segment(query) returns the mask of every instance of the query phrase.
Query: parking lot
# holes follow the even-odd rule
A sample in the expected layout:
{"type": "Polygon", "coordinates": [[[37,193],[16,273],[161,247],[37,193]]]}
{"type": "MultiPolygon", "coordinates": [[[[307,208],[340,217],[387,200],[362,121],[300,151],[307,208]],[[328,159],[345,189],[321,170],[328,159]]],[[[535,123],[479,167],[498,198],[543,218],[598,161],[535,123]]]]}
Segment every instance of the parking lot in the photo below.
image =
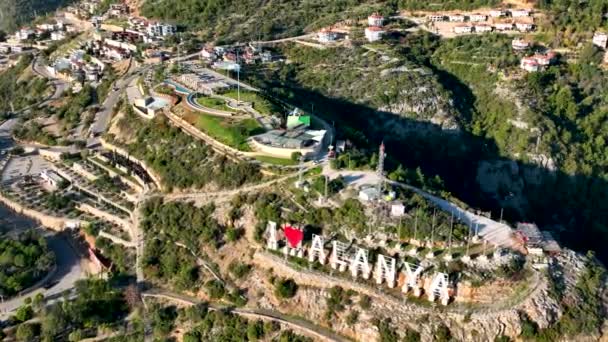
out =
{"type": "Polygon", "coordinates": [[[39,175],[42,171],[51,167],[52,164],[39,155],[27,155],[14,157],[6,164],[3,174],[2,172],[2,183],[8,182],[11,183],[16,180],[20,179],[27,175],[39,175]]]}

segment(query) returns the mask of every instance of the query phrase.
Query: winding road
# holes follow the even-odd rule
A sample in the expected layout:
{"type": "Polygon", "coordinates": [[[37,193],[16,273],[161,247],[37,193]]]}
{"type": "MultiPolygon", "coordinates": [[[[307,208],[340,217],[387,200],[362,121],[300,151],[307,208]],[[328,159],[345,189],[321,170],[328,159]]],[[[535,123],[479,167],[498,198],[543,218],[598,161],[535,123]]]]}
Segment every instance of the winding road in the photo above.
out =
{"type": "Polygon", "coordinates": [[[72,289],[77,280],[84,279],[86,275],[80,263],[80,257],[76,251],[68,240],[69,238],[60,233],[51,232],[41,229],[43,236],[46,236],[49,248],[55,253],[57,268],[55,272],[46,283],[53,286],[47,289],[40,287],[32,291],[25,295],[13,298],[0,303],[0,319],[4,319],[11,315],[17,309],[24,304],[26,298],[32,298],[41,292],[47,299],[59,298],[63,293],[72,289]]]}
{"type": "Polygon", "coordinates": [[[293,317],[277,311],[262,309],[240,308],[221,306],[206,303],[196,298],[158,289],[153,289],[142,293],[142,297],[147,298],[159,298],[176,302],[181,304],[190,306],[204,303],[209,305],[209,310],[219,310],[229,312],[249,318],[256,319],[269,320],[283,324],[302,333],[314,336],[322,341],[335,342],[349,341],[328,329],[321,327],[303,319],[293,317]]]}

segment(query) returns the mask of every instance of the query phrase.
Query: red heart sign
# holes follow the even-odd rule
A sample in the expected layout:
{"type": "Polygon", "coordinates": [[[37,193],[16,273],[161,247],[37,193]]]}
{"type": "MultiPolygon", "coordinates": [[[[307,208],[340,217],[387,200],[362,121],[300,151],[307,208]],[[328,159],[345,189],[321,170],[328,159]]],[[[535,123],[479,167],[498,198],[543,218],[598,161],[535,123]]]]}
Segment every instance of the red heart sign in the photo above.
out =
{"type": "Polygon", "coordinates": [[[291,248],[297,248],[299,243],[303,240],[303,231],[299,229],[289,226],[285,225],[287,226],[284,226],[284,233],[287,239],[288,243],[291,248]]]}

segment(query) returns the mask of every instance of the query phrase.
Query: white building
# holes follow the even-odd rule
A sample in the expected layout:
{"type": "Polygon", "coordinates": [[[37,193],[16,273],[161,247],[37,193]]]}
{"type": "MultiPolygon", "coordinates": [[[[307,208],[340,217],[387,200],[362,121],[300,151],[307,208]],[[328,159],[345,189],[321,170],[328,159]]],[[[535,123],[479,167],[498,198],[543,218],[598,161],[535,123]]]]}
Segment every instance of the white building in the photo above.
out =
{"type": "Polygon", "coordinates": [[[549,66],[554,63],[557,56],[554,52],[550,51],[544,54],[535,54],[534,56],[521,58],[520,67],[529,72],[534,72],[546,69],[549,66]]]}
{"type": "Polygon", "coordinates": [[[463,15],[449,15],[448,18],[450,22],[464,22],[465,20],[465,16],[463,15]]]}
{"type": "Polygon", "coordinates": [[[534,30],[534,25],[530,23],[523,23],[517,22],[519,23],[515,23],[515,26],[518,31],[523,32],[529,32],[533,30],[534,30]]]}
{"type": "Polygon", "coordinates": [[[373,42],[376,41],[381,40],[386,31],[379,27],[372,26],[365,29],[365,36],[369,42],[373,42]]]}
{"type": "Polygon", "coordinates": [[[530,11],[526,9],[516,9],[514,10],[510,10],[510,13],[513,18],[524,17],[529,17],[530,15],[530,11]]]}
{"type": "Polygon", "coordinates": [[[372,201],[376,200],[380,198],[380,193],[376,187],[366,187],[368,188],[361,189],[358,196],[359,200],[365,202],[372,201]]]}
{"type": "Polygon", "coordinates": [[[504,10],[498,9],[494,9],[496,10],[491,10],[489,13],[490,17],[497,18],[498,18],[502,17],[506,15],[506,12],[504,10]]]}
{"type": "Polygon", "coordinates": [[[593,45],[597,46],[603,49],[607,48],[608,40],[608,34],[603,32],[595,32],[592,42],[593,42],[593,45]]]}
{"type": "Polygon", "coordinates": [[[203,50],[201,52],[201,56],[203,59],[214,60],[218,57],[217,56],[212,48],[203,48],[203,50]]]}
{"type": "Polygon", "coordinates": [[[475,32],[482,33],[491,32],[493,29],[493,27],[489,25],[481,24],[479,24],[474,26],[475,30],[475,32]]]}
{"type": "Polygon", "coordinates": [[[427,19],[432,22],[440,22],[445,21],[446,17],[443,15],[434,14],[427,16],[427,19]]]}
{"type": "Polygon", "coordinates": [[[384,22],[385,18],[381,15],[377,13],[374,13],[368,17],[368,25],[371,26],[380,27],[384,25],[384,22]]]}
{"type": "Polygon", "coordinates": [[[163,36],[161,37],[172,35],[176,33],[177,29],[175,25],[159,23],[150,23],[147,28],[147,33],[151,36],[157,36],[155,37],[163,36]]]}
{"type": "Polygon", "coordinates": [[[519,38],[516,38],[512,40],[512,48],[519,51],[528,49],[530,47],[530,43],[527,41],[523,39],[519,38]]]}
{"type": "Polygon", "coordinates": [[[469,15],[469,21],[474,22],[484,22],[487,20],[487,16],[482,14],[473,14],[469,15]]]}
{"type": "Polygon", "coordinates": [[[494,26],[497,31],[509,31],[513,30],[514,26],[512,23],[496,23],[494,26]]]}
{"type": "Polygon", "coordinates": [[[21,41],[26,40],[27,40],[34,37],[36,32],[31,29],[27,28],[23,28],[15,33],[15,35],[16,39],[21,41]]]}
{"type": "Polygon", "coordinates": [[[52,41],[57,41],[65,39],[66,37],[65,33],[61,31],[53,31],[52,33],[51,31],[51,36],[50,36],[52,41]]]}
{"type": "Polygon", "coordinates": [[[536,72],[540,70],[540,67],[538,63],[535,58],[531,57],[524,57],[526,58],[522,58],[520,64],[520,68],[526,71],[531,72],[536,72]]]}
{"type": "Polygon", "coordinates": [[[55,172],[56,171],[46,169],[48,170],[44,170],[39,174],[43,181],[44,181],[52,187],[56,188],[65,180],[60,176],[55,172]]]}
{"type": "Polygon", "coordinates": [[[400,202],[393,202],[391,205],[391,216],[394,217],[401,217],[405,215],[405,206],[400,202]]]}
{"type": "Polygon", "coordinates": [[[473,26],[465,25],[458,25],[460,26],[456,26],[453,28],[453,32],[459,34],[471,33],[473,29],[473,26]]]}
{"type": "Polygon", "coordinates": [[[323,28],[317,33],[318,39],[319,42],[324,43],[330,43],[336,41],[338,37],[338,34],[330,29],[331,28],[323,28]]]}

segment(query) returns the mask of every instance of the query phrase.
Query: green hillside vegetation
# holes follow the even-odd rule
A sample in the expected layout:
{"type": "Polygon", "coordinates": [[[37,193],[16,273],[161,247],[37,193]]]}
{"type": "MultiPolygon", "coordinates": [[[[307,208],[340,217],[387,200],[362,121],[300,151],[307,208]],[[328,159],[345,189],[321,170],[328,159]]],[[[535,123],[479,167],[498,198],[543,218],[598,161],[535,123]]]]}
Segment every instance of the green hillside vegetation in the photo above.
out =
{"type": "Polygon", "coordinates": [[[227,145],[238,149],[242,151],[249,151],[250,148],[247,142],[248,137],[265,132],[263,129],[255,119],[250,118],[238,121],[228,119],[224,119],[207,115],[199,115],[196,122],[196,127],[200,129],[214,138],[227,145]]]}
{"type": "MultiPolygon", "coordinates": [[[[300,86],[310,91],[323,93],[329,97],[347,100],[360,105],[417,119],[428,119],[441,112],[448,118],[456,119],[450,104],[450,92],[443,87],[429,69],[418,64],[402,51],[399,42],[395,41],[396,47],[384,46],[386,53],[377,53],[361,47],[350,49],[339,48],[320,50],[294,45],[287,47],[282,51],[293,63],[257,70],[251,70],[246,77],[252,77],[254,81],[264,85],[265,89],[277,95],[301,102],[300,108],[311,108],[307,97],[300,98],[283,90],[279,83],[286,83],[292,86],[300,86]],[[259,75],[263,75],[263,80],[275,80],[276,86],[259,80],[259,75]],[[420,91],[411,91],[416,88],[420,91]]],[[[376,122],[376,128],[392,126],[394,121],[376,122]]]]}
{"type": "Polygon", "coordinates": [[[204,39],[217,39],[221,41],[232,41],[263,40],[300,35],[307,30],[330,25],[342,19],[365,19],[372,11],[377,11],[389,13],[395,10],[397,1],[365,0],[321,0],[299,1],[272,0],[268,1],[254,0],[185,0],[181,1],[163,0],[158,1],[147,0],[142,7],[142,15],[149,17],[174,20],[195,30],[201,30],[204,39]]]}
{"type": "Polygon", "coordinates": [[[41,293],[37,294],[31,302],[31,305],[26,304],[17,311],[22,318],[34,318],[34,320],[26,322],[22,319],[4,321],[10,324],[19,323],[15,334],[18,341],[79,341],[86,337],[91,337],[95,335],[98,327],[104,327],[105,331],[116,331],[121,327],[121,323],[129,311],[126,299],[126,290],[118,289],[111,287],[110,282],[105,280],[91,278],[84,280],[78,280],[75,284],[72,294],[69,299],[60,297],[48,305],[43,302],[44,298],[41,293]]]}
{"type": "Polygon", "coordinates": [[[27,70],[32,60],[32,56],[26,55],[21,58],[18,64],[0,74],[0,113],[11,111],[11,102],[15,110],[18,110],[43,100],[43,96],[49,87],[46,80],[28,73],[27,70]]]}
{"type": "Polygon", "coordinates": [[[0,3],[0,29],[9,32],[16,30],[19,26],[33,19],[35,15],[42,15],[72,2],[72,0],[2,0],[0,3]]]}
{"type": "Polygon", "coordinates": [[[448,10],[471,10],[482,7],[492,7],[500,5],[502,1],[500,0],[439,0],[429,1],[407,0],[400,0],[399,2],[400,8],[411,10],[427,10],[431,11],[448,10]]]}
{"type": "Polygon", "coordinates": [[[200,96],[196,97],[196,102],[200,105],[208,108],[226,111],[232,112],[234,110],[233,109],[227,106],[225,101],[224,100],[206,96],[200,96]]]}
{"type": "Polygon", "coordinates": [[[12,296],[27,288],[45,276],[53,266],[55,258],[53,252],[49,250],[45,239],[37,235],[33,232],[22,233],[17,239],[5,237],[0,238],[0,293],[5,296],[12,296]]]}
{"type": "MultiPolygon", "coordinates": [[[[221,187],[234,188],[250,182],[255,182],[261,178],[258,167],[250,163],[236,163],[216,154],[208,145],[196,140],[170,124],[164,116],[159,116],[155,120],[144,122],[135,115],[130,107],[126,106],[126,114],[117,124],[121,131],[131,135],[127,139],[136,139],[127,144],[118,139],[117,143],[124,144],[130,153],[143,161],[159,174],[168,191],[174,188],[200,188],[208,184],[213,183],[221,187]]],[[[113,140],[116,138],[110,135],[108,139],[113,140]]]]}
{"type": "Polygon", "coordinates": [[[539,37],[555,47],[564,46],[575,47],[579,44],[590,40],[594,31],[599,29],[608,30],[608,20],[603,16],[608,10],[608,3],[604,0],[590,0],[586,1],[568,0],[542,0],[538,2],[538,8],[547,13],[546,19],[540,22],[540,30],[547,35],[539,37]]]}
{"type": "Polygon", "coordinates": [[[240,93],[233,89],[226,92],[221,94],[221,95],[237,100],[244,102],[251,104],[254,109],[263,115],[270,115],[276,113],[281,112],[281,107],[269,99],[265,98],[260,94],[256,92],[251,91],[247,91],[241,90],[240,93]]]}
{"type": "MultiPolygon", "coordinates": [[[[399,73],[385,79],[378,76],[383,68],[371,53],[361,48],[317,50],[289,45],[282,51],[293,62],[262,70],[247,68],[242,75],[250,83],[296,106],[307,107],[314,102],[315,112],[334,122],[338,130],[338,138],[347,138],[369,155],[376,151],[379,143],[384,140],[390,155],[387,164],[390,169],[401,163],[407,176],[419,167],[422,172],[421,185],[438,174],[446,190],[472,205],[498,212],[503,208],[507,219],[534,221],[546,229],[561,227],[555,233],[567,246],[584,250],[592,248],[606,258],[600,247],[607,242],[608,225],[606,189],[608,155],[605,146],[608,135],[606,120],[608,114],[606,73],[596,65],[601,55],[591,46],[584,47],[576,64],[561,63],[544,72],[525,75],[522,80],[508,79],[517,69],[519,58],[509,47],[511,38],[499,35],[470,36],[442,41],[427,33],[415,33],[388,41],[383,48],[395,67],[420,68],[430,73],[399,73]],[[405,98],[398,90],[419,89],[426,85],[436,94],[436,105],[445,104],[446,111],[460,125],[459,135],[442,131],[428,120],[437,110],[422,111],[415,115],[406,112],[396,115],[386,112],[405,98]],[[482,194],[476,172],[483,161],[518,160],[519,171],[512,177],[523,186],[521,206],[515,207],[497,201],[509,197],[509,185],[501,185],[494,194],[482,194]],[[542,133],[538,152],[552,157],[558,172],[552,172],[532,162],[528,154],[536,152],[537,131],[531,128],[538,128],[542,133]],[[509,123],[508,119],[519,119],[528,123],[530,130],[519,129],[509,123]],[[552,193],[552,200],[547,202],[546,193],[552,193]]],[[[412,104],[422,106],[428,102],[430,96],[417,96],[413,90],[412,104]]]]}
{"type": "Polygon", "coordinates": [[[146,217],[141,226],[148,236],[153,237],[147,241],[143,259],[144,270],[149,277],[164,283],[168,282],[182,290],[197,288],[202,284],[204,273],[200,270],[195,258],[186,248],[176,246],[175,243],[183,244],[191,250],[197,251],[205,245],[220,245],[225,229],[212,216],[215,209],[213,206],[198,208],[189,203],[171,203],[163,204],[161,200],[152,200],[145,203],[142,212],[146,217]]]}

